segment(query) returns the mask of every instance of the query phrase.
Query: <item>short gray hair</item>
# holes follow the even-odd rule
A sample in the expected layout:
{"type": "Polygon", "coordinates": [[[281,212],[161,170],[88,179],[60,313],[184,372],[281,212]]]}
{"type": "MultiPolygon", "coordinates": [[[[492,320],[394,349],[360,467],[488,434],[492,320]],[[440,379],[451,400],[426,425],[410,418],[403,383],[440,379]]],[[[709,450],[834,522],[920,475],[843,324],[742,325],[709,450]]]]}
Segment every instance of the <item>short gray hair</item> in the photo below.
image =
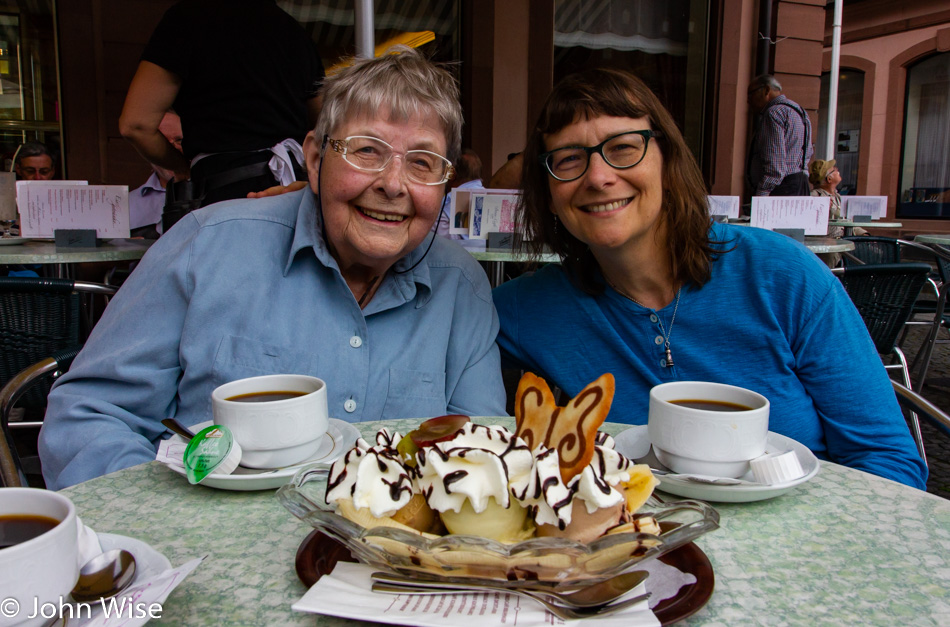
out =
{"type": "Polygon", "coordinates": [[[782,87],[775,77],[769,74],[762,74],[754,78],[749,87],[750,90],[763,87],[767,87],[771,90],[782,92],[782,87]]]}
{"type": "Polygon", "coordinates": [[[381,111],[388,111],[393,120],[407,120],[414,114],[435,114],[443,125],[449,161],[454,163],[460,155],[463,119],[459,98],[459,89],[455,78],[446,70],[425,59],[420,52],[400,44],[381,57],[353,59],[351,64],[325,79],[320,91],[323,98],[322,108],[315,130],[316,139],[321,143],[324,136],[338,128],[345,120],[362,115],[373,117],[381,111]]]}
{"type": "Polygon", "coordinates": [[[28,141],[20,146],[17,151],[15,157],[15,165],[19,165],[22,159],[32,157],[44,155],[50,157],[52,163],[56,164],[56,158],[43,143],[36,141],[28,141]]]}

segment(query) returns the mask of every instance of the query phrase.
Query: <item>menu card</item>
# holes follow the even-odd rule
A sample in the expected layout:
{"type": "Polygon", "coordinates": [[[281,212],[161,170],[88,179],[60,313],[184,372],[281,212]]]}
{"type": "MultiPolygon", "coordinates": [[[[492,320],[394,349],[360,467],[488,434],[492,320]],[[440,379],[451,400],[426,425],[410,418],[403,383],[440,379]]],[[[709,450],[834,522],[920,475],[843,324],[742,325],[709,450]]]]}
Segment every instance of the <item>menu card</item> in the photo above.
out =
{"type": "MultiPolygon", "coordinates": [[[[487,625],[510,625],[518,627],[536,627],[567,624],[546,611],[540,604],[513,594],[489,591],[464,594],[401,595],[372,592],[370,577],[375,568],[360,564],[338,562],[331,574],[320,578],[292,608],[297,611],[397,625],[472,627],[483,627],[487,625]]],[[[615,614],[571,621],[571,625],[596,625],[600,627],[639,627],[658,626],[659,622],[650,608],[652,604],[676,595],[681,587],[697,581],[693,576],[655,560],[650,562],[648,583],[665,578],[668,582],[667,591],[654,591],[649,602],[642,602],[615,614]]],[[[645,588],[643,583],[628,594],[641,595],[645,588]]]]}
{"type": "Polygon", "coordinates": [[[730,218],[738,218],[740,209],[740,196],[722,196],[710,195],[706,197],[710,216],[721,215],[730,218]]]}
{"type": "Polygon", "coordinates": [[[826,197],[793,196],[789,197],[763,197],[757,196],[752,198],[750,226],[772,230],[779,229],[804,229],[804,235],[826,235],[828,231],[828,225],[830,209],[830,198],[826,197]]]}
{"type": "Polygon", "coordinates": [[[518,230],[515,222],[517,206],[520,200],[520,191],[512,189],[463,189],[455,188],[451,192],[450,234],[467,235],[473,239],[487,239],[488,232],[501,232],[510,233],[518,230]]]}
{"type": "Polygon", "coordinates": [[[99,238],[126,238],[130,236],[128,194],[128,186],[106,185],[90,185],[81,181],[17,181],[16,188],[21,237],[53,238],[55,229],[94,229],[99,238]]]}
{"type": "Polygon", "coordinates": [[[886,216],[887,196],[842,196],[842,216],[847,219],[862,215],[870,216],[873,221],[886,216]]]}

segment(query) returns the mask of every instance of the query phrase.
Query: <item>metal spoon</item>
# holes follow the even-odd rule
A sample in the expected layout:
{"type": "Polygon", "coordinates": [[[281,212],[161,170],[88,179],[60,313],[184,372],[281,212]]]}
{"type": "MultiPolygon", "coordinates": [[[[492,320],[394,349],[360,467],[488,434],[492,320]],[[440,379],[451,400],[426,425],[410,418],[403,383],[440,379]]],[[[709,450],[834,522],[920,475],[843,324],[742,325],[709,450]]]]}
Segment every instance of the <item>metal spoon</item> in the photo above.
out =
{"type": "Polygon", "coordinates": [[[129,552],[123,549],[113,549],[97,556],[88,561],[80,570],[79,578],[71,593],[73,600],[79,603],[97,601],[115,596],[127,587],[134,579],[136,564],[134,556],[129,552]]]}
{"type": "Polygon", "coordinates": [[[195,433],[174,418],[168,418],[161,421],[162,423],[167,429],[180,436],[187,442],[195,437],[195,433]]]}
{"type": "Polygon", "coordinates": [[[726,486],[748,485],[755,486],[763,486],[767,484],[735,478],[719,477],[685,473],[678,473],[654,468],[650,468],[653,474],[659,476],[663,476],[674,479],[696,483],[726,486]]]}
{"type": "Polygon", "coordinates": [[[441,589],[444,593],[446,589],[484,589],[520,593],[524,593],[533,598],[543,597],[560,605],[575,608],[591,608],[604,606],[619,598],[644,581],[650,574],[646,571],[632,571],[611,578],[601,582],[570,593],[559,593],[548,590],[503,588],[487,582],[467,581],[462,584],[436,580],[410,578],[384,572],[377,572],[372,575],[373,581],[394,586],[405,586],[441,589]]]}

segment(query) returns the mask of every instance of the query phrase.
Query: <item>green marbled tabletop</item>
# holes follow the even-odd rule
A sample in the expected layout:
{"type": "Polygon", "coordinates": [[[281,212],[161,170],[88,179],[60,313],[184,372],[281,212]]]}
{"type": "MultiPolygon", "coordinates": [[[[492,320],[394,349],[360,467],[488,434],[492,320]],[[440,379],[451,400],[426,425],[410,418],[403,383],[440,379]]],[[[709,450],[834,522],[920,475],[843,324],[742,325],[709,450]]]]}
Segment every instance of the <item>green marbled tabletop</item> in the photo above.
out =
{"type": "MultiPolygon", "coordinates": [[[[721,515],[720,529],[699,539],[696,544],[708,555],[716,574],[715,591],[707,605],[682,625],[950,625],[950,501],[839,465],[823,462],[818,476],[777,499],[746,504],[715,504],[721,515]]],[[[231,492],[190,485],[182,476],[153,461],[63,490],[74,502],[83,521],[98,531],[132,536],[150,544],[177,566],[201,555],[208,557],[171,595],[164,605],[163,623],[179,625],[344,625],[352,621],[294,612],[289,607],[306,592],[293,570],[296,549],[311,530],[279,505],[273,492],[231,492]]],[[[384,425],[406,432],[417,420],[357,424],[365,435],[384,425]]],[[[475,419],[481,423],[512,424],[510,419],[475,419]]],[[[603,430],[615,434],[626,427],[609,424],[603,430]]]]}
{"type": "Polygon", "coordinates": [[[51,241],[27,241],[20,245],[0,246],[0,264],[55,264],[139,260],[155,240],[133,239],[114,239],[105,241],[95,248],[59,248],[51,241]]]}

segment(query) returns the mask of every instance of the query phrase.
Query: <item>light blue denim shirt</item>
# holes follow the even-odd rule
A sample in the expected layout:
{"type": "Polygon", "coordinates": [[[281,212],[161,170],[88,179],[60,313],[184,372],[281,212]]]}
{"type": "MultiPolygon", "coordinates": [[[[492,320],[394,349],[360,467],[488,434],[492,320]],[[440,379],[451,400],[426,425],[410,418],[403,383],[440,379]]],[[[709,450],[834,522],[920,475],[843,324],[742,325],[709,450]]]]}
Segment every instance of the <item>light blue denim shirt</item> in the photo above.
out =
{"type": "Polygon", "coordinates": [[[499,327],[486,274],[475,260],[457,244],[437,237],[422,263],[403,275],[425,252],[432,234],[388,272],[373,299],[361,310],[327,248],[313,193],[307,190],[274,198],[225,202],[188,214],[151,248],[108,307],[80,355],[52,391],[39,447],[48,487],[57,489],[152,459],[165,430],[159,421],[172,415],[188,426],[212,419],[210,394],[217,385],[240,378],[277,373],[299,373],[319,377],[327,381],[330,416],[351,422],[412,417],[422,418],[446,414],[505,415],[505,397],[495,339],[499,327]]]}

